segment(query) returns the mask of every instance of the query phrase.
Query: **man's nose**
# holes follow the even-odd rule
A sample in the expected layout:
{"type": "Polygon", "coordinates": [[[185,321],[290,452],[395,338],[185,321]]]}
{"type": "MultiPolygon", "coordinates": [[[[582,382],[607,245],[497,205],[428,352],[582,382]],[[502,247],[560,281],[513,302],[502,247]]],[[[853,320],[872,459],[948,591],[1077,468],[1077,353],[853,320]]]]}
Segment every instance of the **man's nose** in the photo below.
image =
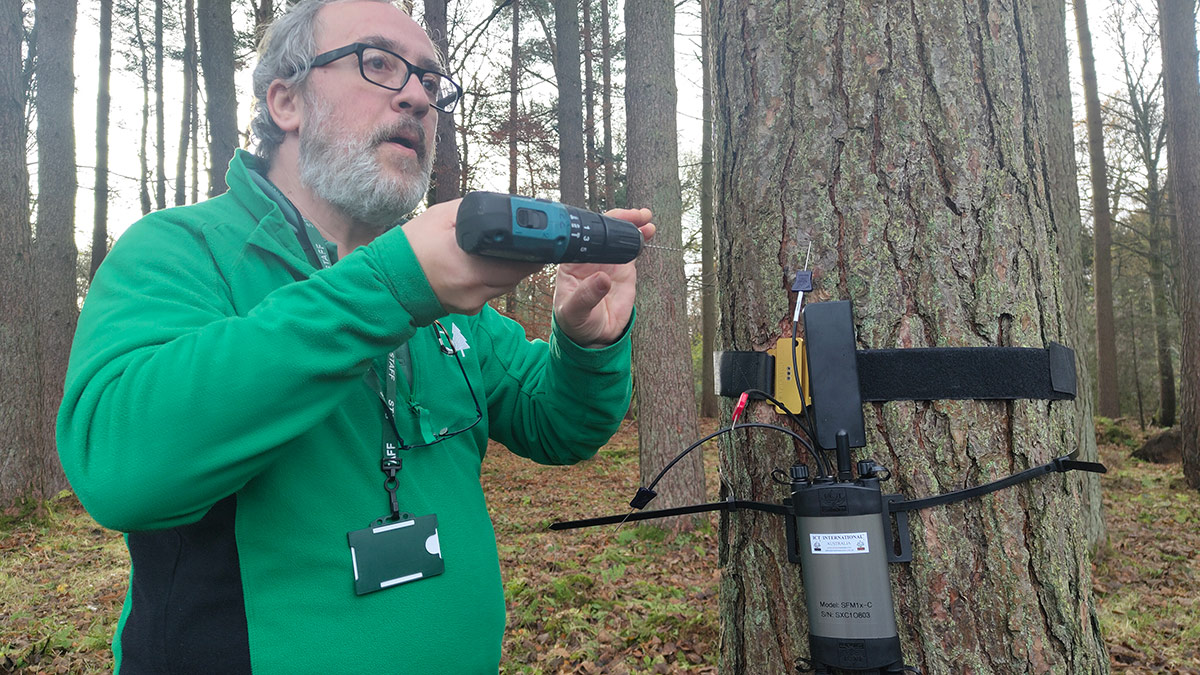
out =
{"type": "Polygon", "coordinates": [[[398,111],[405,111],[418,118],[424,117],[429,112],[431,105],[420,78],[417,74],[411,73],[400,91],[394,93],[392,97],[392,107],[398,111]]]}

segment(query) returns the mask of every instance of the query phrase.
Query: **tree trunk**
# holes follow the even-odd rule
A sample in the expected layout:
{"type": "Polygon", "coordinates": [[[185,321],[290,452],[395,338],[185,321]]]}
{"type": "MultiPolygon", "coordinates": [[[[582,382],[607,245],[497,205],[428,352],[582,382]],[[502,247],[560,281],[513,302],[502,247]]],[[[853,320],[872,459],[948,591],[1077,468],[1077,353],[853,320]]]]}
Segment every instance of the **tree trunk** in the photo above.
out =
{"type": "Polygon", "coordinates": [[[614,56],[612,52],[609,4],[611,0],[600,0],[601,6],[602,53],[601,57],[602,71],[602,112],[604,171],[604,208],[611,208],[615,207],[615,176],[613,154],[611,119],[612,115],[611,98],[612,94],[611,63],[614,56]]]}
{"type": "Polygon", "coordinates": [[[187,168],[187,161],[190,141],[192,133],[191,125],[196,98],[196,56],[195,11],[194,0],[184,0],[184,35],[185,43],[183,55],[184,92],[182,98],[178,152],[176,160],[176,177],[174,189],[174,204],[178,206],[186,204],[187,168]]]}
{"type": "Polygon", "coordinates": [[[1103,127],[1099,101],[1093,52],[1085,0],[1074,0],[1074,10],[1081,60],[1086,108],[1094,222],[1094,269],[1093,278],[1096,318],[1098,410],[1100,415],[1111,418],[1120,417],[1120,404],[1116,371],[1117,361],[1113,312],[1111,254],[1112,236],[1112,221],[1109,209],[1107,167],[1104,154],[1103,127]]]}
{"type": "MultiPolygon", "coordinates": [[[[4,386],[0,387],[0,507],[36,492],[44,481],[38,436],[40,432],[41,389],[37,357],[36,304],[29,206],[29,178],[26,161],[0,161],[0,372],[5,373],[4,386]]],[[[0,157],[21,158],[26,157],[27,135],[25,112],[27,90],[22,57],[24,39],[21,2],[0,3],[0,157]]]]}
{"type": "Polygon", "coordinates": [[[72,339],[78,315],[77,254],[75,239],[75,211],[77,187],[75,137],[73,111],[74,89],[73,53],[77,8],[74,0],[38,0],[36,4],[37,88],[38,205],[34,246],[35,280],[37,293],[38,341],[41,387],[40,436],[37,448],[43,494],[50,497],[67,484],[58,461],[55,440],[55,426],[72,339]]]}
{"type": "Polygon", "coordinates": [[[1179,260],[1178,280],[1179,284],[1178,299],[1182,329],[1181,352],[1181,415],[1183,470],[1189,486],[1200,489],[1200,83],[1198,73],[1195,6],[1190,2],[1159,0],[1159,10],[1162,45],[1166,123],[1168,134],[1168,164],[1176,222],[1176,243],[1179,260]]]}
{"type": "Polygon", "coordinates": [[[701,277],[702,347],[702,378],[700,414],[705,417],[715,417],[719,414],[715,385],[713,354],[715,350],[717,327],[717,309],[715,239],[713,211],[713,172],[712,69],[712,55],[708,16],[713,0],[701,0],[702,84],[703,105],[702,110],[701,175],[700,195],[702,267],[701,277]]]}
{"type": "Polygon", "coordinates": [[[518,127],[520,76],[521,61],[520,50],[520,0],[514,0],[511,4],[512,12],[512,24],[511,55],[509,79],[510,88],[509,97],[509,119],[508,148],[509,156],[509,194],[519,194],[518,177],[518,127]]]}
{"type": "Polygon", "coordinates": [[[234,39],[231,0],[198,0],[198,29],[201,51],[201,66],[205,82],[206,102],[206,115],[209,127],[209,171],[210,185],[208,196],[215,196],[226,191],[225,175],[230,160],[239,144],[236,114],[237,104],[234,82],[234,39]]]}
{"type": "Polygon", "coordinates": [[[585,75],[584,80],[584,130],[587,200],[587,208],[593,211],[600,211],[597,184],[597,171],[595,133],[595,93],[593,33],[592,13],[590,0],[583,0],[582,10],[583,22],[583,67],[585,75]]]}
{"type": "Polygon", "coordinates": [[[148,54],[141,23],[140,9],[142,0],[135,0],[133,17],[135,40],[138,46],[139,70],[142,87],[142,97],[141,124],[139,140],[139,194],[142,214],[146,216],[152,209],[152,205],[149,187],[149,174],[147,145],[149,132],[149,94],[150,88],[148,68],[148,54]]]}
{"type": "MultiPolygon", "coordinates": [[[[465,170],[460,163],[455,127],[454,114],[432,111],[438,116],[436,133],[437,139],[431,188],[431,204],[452,200],[463,196],[460,187],[465,170]]],[[[447,0],[425,0],[424,7],[426,25],[443,63],[448,63],[447,0]]]]}
{"type": "MultiPolygon", "coordinates": [[[[633,334],[633,355],[639,428],[641,483],[644,487],[698,432],[688,333],[686,283],[681,250],[648,249],[639,257],[637,303],[639,311],[633,334]]],[[[674,4],[669,0],[627,0],[625,11],[626,33],[626,119],[628,158],[628,203],[634,207],[651,207],[658,230],[654,242],[672,249],[682,248],[680,180],[678,176],[674,58],[674,4]]],[[[652,507],[667,508],[697,503],[705,499],[702,454],[697,450],[675,466],[657,486],[659,497],[652,507]]],[[[671,525],[688,529],[691,519],[683,519],[671,525]]]]}
{"type": "Polygon", "coordinates": [[[163,22],[164,0],[155,0],[154,35],[154,65],[155,75],[154,79],[155,101],[155,136],[156,170],[155,183],[156,209],[166,209],[165,142],[165,111],[163,85],[164,50],[163,41],[163,22]]]}
{"type": "Polygon", "coordinates": [[[560,200],[564,203],[579,207],[586,207],[584,180],[584,166],[585,160],[583,143],[582,96],[580,70],[580,41],[578,0],[554,0],[555,22],[555,43],[554,62],[558,91],[558,108],[557,112],[559,143],[560,200]]]}
{"type": "MultiPolygon", "coordinates": [[[[1024,4],[859,3],[846,0],[784,7],[731,0],[714,7],[719,291],[724,349],[763,350],[790,331],[790,272],[802,264],[809,241],[816,275],[812,301],[852,300],[859,348],[1037,346],[1074,340],[1078,315],[1061,267],[1079,236],[1057,212],[1060,166],[1047,148],[1057,143],[1046,128],[1061,118],[1048,110],[1038,48],[1041,17],[1024,4]]],[[[1097,630],[1077,476],[1057,474],[983,498],[917,512],[912,516],[913,563],[891,567],[904,661],[926,673],[1107,672],[1108,658],[1097,630]]],[[[867,448],[855,457],[879,459],[894,475],[886,490],[916,498],[993,480],[1075,450],[1086,431],[1078,403],[923,401],[866,405],[867,448]]],[[[723,515],[720,540],[723,673],[790,673],[809,650],[800,570],[784,556],[784,529],[778,516],[742,512],[723,515]]],[[[734,454],[725,447],[730,489],[738,498],[778,501],[787,495],[767,479],[773,469],[793,464],[792,446],[755,432],[734,454]]],[[[772,407],[756,404],[749,415],[757,421],[776,421],[772,407]]]]}
{"type": "MultiPolygon", "coordinates": [[[[1034,0],[1031,6],[1037,17],[1035,47],[1038,53],[1038,69],[1045,99],[1045,115],[1041,116],[1045,145],[1050,216],[1057,232],[1064,325],[1062,335],[1066,343],[1081,352],[1092,336],[1086,325],[1090,308],[1085,291],[1081,242],[1085,239],[1081,218],[1070,80],[1069,55],[1066,30],[1065,3],[1058,0],[1034,0]]],[[[1056,404],[1065,407],[1073,406],[1077,421],[1075,445],[1085,461],[1099,461],[1094,422],[1094,399],[1087,359],[1076,357],[1078,395],[1073,403],[1065,401],[1056,404]]],[[[1099,475],[1092,473],[1081,473],[1075,477],[1080,481],[1083,504],[1082,520],[1090,551],[1097,552],[1106,540],[1099,475]]]]}
{"type": "Polygon", "coordinates": [[[1175,375],[1171,356],[1170,333],[1168,325],[1168,291],[1166,285],[1166,257],[1169,253],[1169,246],[1164,248],[1163,235],[1166,229],[1159,208],[1155,177],[1151,179],[1152,192],[1148,199],[1149,237],[1149,276],[1155,332],[1155,346],[1160,406],[1157,418],[1158,426],[1169,427],[1174,426],[1176,419],[1175,375]]]}
{"type": "Polygon", "coordinates": [[[100,0],[100,33],[98,87],[96,119],[96,161],[94,187],[94,212],[89,279],[92,279],[107,253],[108,243],[107,225],[108,195],[109,116],[111,104],[110,89],[111,63],[112,12],[113,8],[112,0],[100,0]]]}

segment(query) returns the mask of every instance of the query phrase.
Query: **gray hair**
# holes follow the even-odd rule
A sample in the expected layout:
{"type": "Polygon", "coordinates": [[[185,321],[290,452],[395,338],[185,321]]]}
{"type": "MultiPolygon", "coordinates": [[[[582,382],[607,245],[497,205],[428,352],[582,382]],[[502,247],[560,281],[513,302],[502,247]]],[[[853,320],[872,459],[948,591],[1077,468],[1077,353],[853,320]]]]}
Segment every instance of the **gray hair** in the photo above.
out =
{"type": "MultiPolygon", "coordinates": [[[[268,89],[275,80],[281,80],[288,88],[302,84],[310,72],[309,64],[315,55],[316,45],[315,36],[318,12],[326,6],[350,0],[302,0],[291,7],[271,23],[260,42],[258,53],[259,58],[252,77],[255,112],[251,124],[251,132],[258,141],[254,153],[266,162],[270,161],[284,138],[284,133],[270,116],[267,100],[268,89]]],[[[374,0],[393,5],[390,0],[374,0]]]]}

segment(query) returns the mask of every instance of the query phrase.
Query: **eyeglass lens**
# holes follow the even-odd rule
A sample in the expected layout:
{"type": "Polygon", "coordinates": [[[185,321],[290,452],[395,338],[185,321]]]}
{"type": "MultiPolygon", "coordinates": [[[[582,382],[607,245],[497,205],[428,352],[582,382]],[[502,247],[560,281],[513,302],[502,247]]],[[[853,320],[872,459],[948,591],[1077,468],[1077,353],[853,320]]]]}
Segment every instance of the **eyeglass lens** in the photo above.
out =
{"type": "Polygon", "coordinates": [[[362,51],[360,64],[363,77],[374,84],[398,91],[404,87],[413,72],[419,72],[420,84],[432,105],[439,108],[448,108],[454,105],[458,95],[456,86],[447,78],[437,73],[417,69],[392,53],[378,49],[368,48],[362,51]]]}

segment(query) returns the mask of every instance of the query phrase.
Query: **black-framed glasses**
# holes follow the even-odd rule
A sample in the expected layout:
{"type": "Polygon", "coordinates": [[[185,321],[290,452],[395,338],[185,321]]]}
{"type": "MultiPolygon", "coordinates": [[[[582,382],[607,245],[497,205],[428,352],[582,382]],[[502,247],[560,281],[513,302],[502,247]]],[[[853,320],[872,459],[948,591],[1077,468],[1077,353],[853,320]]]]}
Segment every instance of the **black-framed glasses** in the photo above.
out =
{"type": "Polygon", "coordinates": [[[357,55],[360,73],[364,80],[388,90],[401,91],[412,76],[416,75],[432,107],[446,113],[452,112],[462,95],[462,88],[446,74],[414,65],[401,56],[389,50],[364,43],[354,43],[317,55],[309,64],[310,68],[322,67],[352,54],[357,55]]]}
{"type": "Polygon", "coordinates": [[[449,438],[468,431],[478,425],[483,419],[482,407],[465,370],[461,355],[455,347],[452,336],[438,320],[433,322],[436,337],[441,351],[445,355],[454,357],[461,373],[475,409],[475,415],[473,420],[456,430],[451,430],[447,427],[436,433],[433,440],[425,443],[411,444],[405,443],[400,433],[391,409],[382,393],[379,394],[383,404],[385,416],[397,438],[399,449],[405,451],[434,445],[449,438]]]}

